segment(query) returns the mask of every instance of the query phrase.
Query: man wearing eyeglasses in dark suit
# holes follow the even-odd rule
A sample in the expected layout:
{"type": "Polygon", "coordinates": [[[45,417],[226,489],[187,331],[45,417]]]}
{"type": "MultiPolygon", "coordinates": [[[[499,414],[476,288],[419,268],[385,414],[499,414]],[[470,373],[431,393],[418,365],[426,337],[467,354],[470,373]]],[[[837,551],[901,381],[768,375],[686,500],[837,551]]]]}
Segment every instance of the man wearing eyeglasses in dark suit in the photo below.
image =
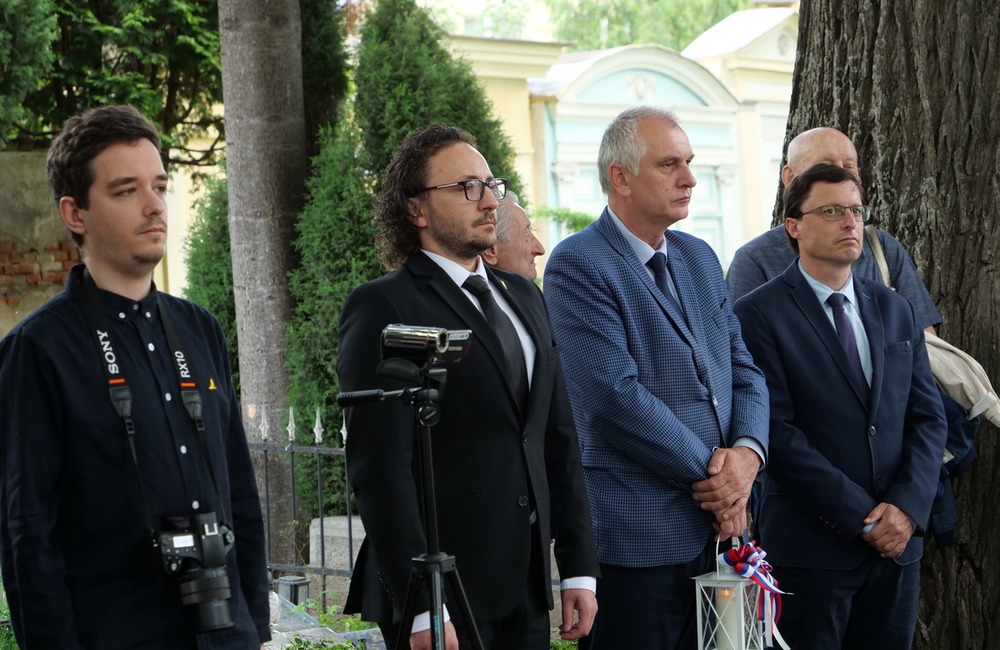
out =
{"type": "MultiPolygon", "coordinates": [[[[594,591],[598,569],[576,435],[559,360],[541,291],[530,281],[514,273],[488,270],[479,255],[496,243],[495,209],[505,193],[505,181],[493,177],[472,136],[458,128],[435,125],[416,130],[404,139],[388,167],[375,216],[381,260],[393,273],[355,289],[341,311],[338,369],[342,390],[400,389],[404,383],[377,375],[381,332],[389,324],[472,330],[471,347],[462,361],[448,365],[439,421],[431,431],[440,550],[453,555],[485,648],[548,649],[550,632],[548,611],[552,606],[549,551],[552,537],[562,585],[563,638],[576,639],[588,633],[597,609],[594,591]]],[[[346,408],[348,474],[366,531],[345,610],[377,622],[391,644],[408,637],[412,648],[431,647],[428,594],[421,594],[411,629],[400,628],[413,559],[426,549],[412,408],[398,400],[346,408]]],[[[469,647],[469,630],[449,589],[443,630],[448,648],[469,647]]]]}
{"type": "Polygon", "coordinates": [[[763,480],[764,497],[758,522],[760,538],[781,588],[795,595],[784,599],[779,630],[792,647],[805,649],[910,650],[915,632],[923,539],[937,485],[946,433],[941,402],[929,366],[921,323],[909,301],[880,284],[852,274],[852,265],[861,251],[864,223],[870,215],[852,171],[821,163],[798,175],[784,190],[785,230],[799,258],[786,271],[736,302],[734,310],[741,323],[744,341],[766,379],[770,402],[769,462],[763,480]]]}

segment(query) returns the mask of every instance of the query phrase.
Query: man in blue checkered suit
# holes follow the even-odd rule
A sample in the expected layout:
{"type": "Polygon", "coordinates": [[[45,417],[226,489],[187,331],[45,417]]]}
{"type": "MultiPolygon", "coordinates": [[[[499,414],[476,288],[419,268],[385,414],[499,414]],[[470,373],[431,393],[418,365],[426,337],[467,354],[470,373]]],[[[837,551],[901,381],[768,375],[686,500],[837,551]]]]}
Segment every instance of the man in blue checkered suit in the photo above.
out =
{"type": "Polygon", "coordinates": [[[693,155],[687,136],[671,113],[647,106],[626,110],[609,125],[601,144],[598,163],[602,189],[608,197],[608,207],[594,224],[558,244],[545,269],[545,292],[565,370],[577,426],[602,575],[597,592],[600,609],[591,637],[594,648],[654,648],[667,650],[695,648],[693,577],[708,570],[714,561],[716,533],[724,538],[740,535],[746,527],[746,503],[754,477],[766,462],[768,403],[764,379],[744,346],[718,260],[708,245],[693,236],[667,229],[687,216],[695,179],[691,165],[693,155]]]}

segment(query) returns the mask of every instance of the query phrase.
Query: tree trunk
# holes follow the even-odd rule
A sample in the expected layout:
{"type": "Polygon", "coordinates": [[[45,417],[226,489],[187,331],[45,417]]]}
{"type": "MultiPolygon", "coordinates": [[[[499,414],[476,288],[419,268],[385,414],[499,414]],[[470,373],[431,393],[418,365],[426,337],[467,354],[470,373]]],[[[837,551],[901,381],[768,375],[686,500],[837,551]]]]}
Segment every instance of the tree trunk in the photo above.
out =
{"type": "MultiPolygon", "coordinates": [[[[995,215],[1000,193],[1000,0],[908,0],[804,0],[801,7],[793,96],[786,140],[814,126],[837,126],[855,141],[869,205],[875,208],[875,224],[899,238],[910,252],[944,318],[942,336],[977,358],[994,379],[1000,379],[996,324],[1000,319],[1000,275],[996,267],[1000,245],[995,215]]],[[[922,596],[915,648],[931,650],[996,649],[997,615],[1000,580],[1000,520],[994,486],[1000,455],[995,428],[984,423],[977,440],[978,460],[956,483],[959,545],[939,550],[928,544],[922,564],[922,596]]]]}
{"type": "MultiPolygon", "coordinates": [[[[219,0],[229,197],[229,212],[244,421],[249,439],[260,441],[265,426],[270,438],[283,440],[287,403],[288,378],[284,362],[284,324],[290,320],[291,304],[286,277],[293,263],[292,242],[295,220],[302,208],[307,167],[301,60],[301,24],[298,0],[219,0]]],[[[290,474],[286,459],[273,459],[268,468],[270,499],[269,533],[272,562],[295,561],[290,474]]]]}

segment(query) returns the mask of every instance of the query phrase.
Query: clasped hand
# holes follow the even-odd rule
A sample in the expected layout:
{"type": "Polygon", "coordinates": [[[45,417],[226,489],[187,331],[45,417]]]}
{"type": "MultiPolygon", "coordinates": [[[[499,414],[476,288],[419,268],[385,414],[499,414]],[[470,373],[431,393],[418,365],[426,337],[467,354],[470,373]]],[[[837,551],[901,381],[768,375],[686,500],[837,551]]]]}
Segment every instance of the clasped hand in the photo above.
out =
{"type": "Polygon", "coordinates": [[[740,536],[747,527],[746,508],[751,488],[761,464],[759,456],[750,447],[735,447],[716,449],[709,462],[707,470],[709,478],[696,482],[692,486],[695,500],[699,502],[702,509],[713,512],[716,519],[713,526],[721,538],[740,536]]]}
{"type": "Polygon", "coordinates": [[[871,532],[862,534],[862,538],[880,553],[883,558],[895,558],[902,554],[914,531],[913,523],[907,514],[893,504],[882,502],[877,505],[864,520],[865,525],[876,523],[871,532]]]}

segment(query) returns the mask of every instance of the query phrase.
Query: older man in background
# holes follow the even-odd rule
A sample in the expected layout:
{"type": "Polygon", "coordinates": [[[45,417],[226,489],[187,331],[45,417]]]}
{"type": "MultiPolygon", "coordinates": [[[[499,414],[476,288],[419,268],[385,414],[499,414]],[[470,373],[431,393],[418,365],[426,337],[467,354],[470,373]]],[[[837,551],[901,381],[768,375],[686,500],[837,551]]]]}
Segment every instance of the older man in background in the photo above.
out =
{"type": "Polygon", "coordinates": [[[530,220],[525,210],[520,206],[518,196],[508,190],[505,197],[499,201],[495,213],[497,243],[483,252],[482,256],[487,265],[498,269],[517,273],[532,280],[537,279],[537,271],[535,265],[535,258],[545,253],[545,248],[534,234],[530,220]]]}

